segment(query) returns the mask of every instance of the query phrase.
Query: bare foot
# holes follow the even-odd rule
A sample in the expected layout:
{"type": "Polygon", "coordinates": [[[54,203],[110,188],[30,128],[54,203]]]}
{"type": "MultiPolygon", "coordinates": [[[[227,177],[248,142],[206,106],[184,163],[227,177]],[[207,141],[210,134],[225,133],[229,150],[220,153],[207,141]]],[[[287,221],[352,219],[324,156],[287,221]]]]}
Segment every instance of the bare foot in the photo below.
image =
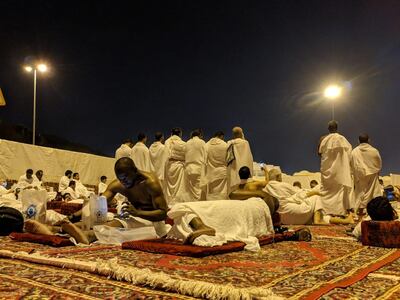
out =
{"type": "Polygon", "coordinates": [[[216,232],[214,231],[216,230],[210,227],[206,226],[204,227],[194,231],[190,234],[189,235],[184,242],[184,244],[193,244],[193,241],[198,237],[202,235],[215,236],[216,232]]]}
{"type": "Polygon", "coordinates": [[[30,232],[28,233],[39,234],[50,235],[54,235],[54,234],[46,225],[39,222],[35,220],[26,220],[24,224],[25,231],[30,232]]]}
{"type": "Polygon", "coordinates": [[[69,222],[65,222],[67,223],[62,224],[62,229],[71,236],[79,243],[85,244],[89,244],[89,241],[83,231],[73,224],[69,222]]]}

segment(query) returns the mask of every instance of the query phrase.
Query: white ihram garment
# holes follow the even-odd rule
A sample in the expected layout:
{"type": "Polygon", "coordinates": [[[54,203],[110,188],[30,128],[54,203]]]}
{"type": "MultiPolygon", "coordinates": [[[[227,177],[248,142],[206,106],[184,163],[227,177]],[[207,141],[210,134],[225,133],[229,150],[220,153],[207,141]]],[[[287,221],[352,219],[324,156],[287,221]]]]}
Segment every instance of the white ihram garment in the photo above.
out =
{"type": "Polygon", "coordinates": [[[370,200],[378,196],[382,196],[382,191],[379,182],[379,175],[382,165],[381,157],[378,150],[367,143],[362,143],[353,150],[351,154],[351,163],[354,180],[354,184],[355,188],[354,192],[355,202],[355,209],[361,208],[365,208],[370,200]]]}
{"type": "Polygon", "coordinates": [[[103,193],[107,190],[108,185],[102,182],[101,181],[98,185],[98,193],[99,195],[103,193]]]}
{"type": "Polygon", "coordinates": [[[239,169],[244,166],[246,166],[250,169],[251,177],[253,176],[253,158],[250,147],[248,141],[240,138],[238,138],[228,141],[228,152],[230,146],[233,147],[233,150],[235,158],[227,167],[228,191],[229,194],[232,191],[234,187],[240,183],[240,179],[238,173],[239,169]]]}
{"type": "Polygon", "coordinates": [[[131,153],[131,147],[125,144],[123,144],[116,150],[115,155],[116,160],[117,160],[123,157],[130,157],[131,153]]]}
{"type": "Polygon", "coordinates": [[[185,240],[193,231],[189,223],[195,217],[199,217],[204,224],[216,230],[216,236],[209,236],[203,235],[195,239],[192,244],[202,246],[212,246],[221,245],[229,241],[241,241],[247,244],[245,249],[254,251],[260,249],[257,237],[274,233],[270,210],[264,201],[260,198],[251,198],[246,200],[227,200],[207,201],[189,202],[176,204],[168,213],[168,216],[174,220],[174,224],[168,235],[170,237],[185,240]]]}
{"type": "Polygon", "coordinates": [[[87,188],[79,181],[81,180],[75,180],[76,183],[75,192],[77,196],[77,198],[86,198],[90,196],[91,192],[89,192],[87,188]]]}
{"type": "Polygon", "coordinates": [[[203,187],[204,189],[205,171],[205,166],[207,157],[206,144],[203,140],[196,136],[189,140],[186,144],[185,161],[185,194],[184,198],[185,202],[189,202],[196,201],[200,200],[203,187]]]}
{"type": "Polygon", "coordinates": [[[185,153],[186,143],[178,136],[174,135],[165,141],[165,145],[167,149],[168,153],[168,159],[165,166],[165,173],[164,177],[165,183],[165,194],[168,205],[184,201],[183,197],[185,192],[184,187],[184,178],[185,174],[184,170],[185,158],[185,153]]]}
{"type": "Polygon", "coordinates": [[[157,141],[152,144],[149,148],[149,152],[150,158],[153,168],[153,170],[162,184],[164,180],[165,165],[168,158],[168,152],[166,146],[164,145],[159,141],[157,141]]]}
{"type": "Polygon", "coordinates": [[[319,147],[319,152],[321,155],[321,165],[320,169],[321,173],[321,202],[323,210],[326,214],[339,215],[345,215],[347,210],[350,208],[350,196],[352,189],[352,182],[350,165],[351,153],[352,147],[345,137],[337,133],[332,133],[323,138],[319,147]]]}
{"type": "Polygon", "coordinates": [[[207,151],[206,178],[207,186],[207,200],[228,199],[227,188],[227,177],[226,154],[228,146],[226,142],[218,138],[212,138],[206,143],[207,151]]]}
{"type": "Polygon", "coordinates": [[[316,196],[307,197],[307,191],[303,189],[299,189],[285,182],[271,181],[264,187],[264,191],[279,201],[279,207],[277,211],[280,215],[282,224],[293,225],[297,225],[312,224],[314,212],[322,208],[321,207],[319,196],[315,195],[316,196]]]}
{"type": "Polygon", "coordinates": [[[64,190],[69,187],[69,183],[71,179],[64,175],[65,176],[62,176],[59,182],[58,191],[59,192],[63,191],[64,190]]]}
{"type": "Polygon", "coordinates": [[[131,150],[131,159],[134,161],[135,165],[139,170],[147,172],[151,172],[153,168],[151,164],[149,152],[149,150],[145,144],[141,142],[137,142],[133,147],[131,150]]]}
{"type": "Polygon", "coordinates": [[[29,180],[26,176],[26,174],[20,176],[17,183],[18,187],[23,188],[29,187],[33,185],[32,184],[34,180],[33,175],[29,180]]]}

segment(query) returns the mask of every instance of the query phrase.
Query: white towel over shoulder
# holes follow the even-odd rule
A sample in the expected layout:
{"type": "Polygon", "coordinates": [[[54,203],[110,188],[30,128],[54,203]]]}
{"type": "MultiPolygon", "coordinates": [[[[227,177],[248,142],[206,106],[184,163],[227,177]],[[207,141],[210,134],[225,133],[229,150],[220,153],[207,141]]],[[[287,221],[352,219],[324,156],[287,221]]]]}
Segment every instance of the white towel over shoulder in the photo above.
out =
{"type": "Polygon", "coordinates": [[[211,246],[220,245],[228,241],[241,241],[247,244],[245,249],[254,251],[260,249],[257,237],[274,233],[273,226],[269,208],[261,198],[251,198],[243,201],[237,200],[221,200],[201,202],[189,202],[176,204],[168,213],[168,216],[174,220],[174,225],[169,233],[169,237],[178,238],[186,237],[193,231],[187,223],[191,221],[191,219],[184,218],[188,215],[194,215],[200,218],[204,224],[213,228],[216,230],[216,236],[201,236],[194,241],[194,245],[205,246],[211,246]]]}

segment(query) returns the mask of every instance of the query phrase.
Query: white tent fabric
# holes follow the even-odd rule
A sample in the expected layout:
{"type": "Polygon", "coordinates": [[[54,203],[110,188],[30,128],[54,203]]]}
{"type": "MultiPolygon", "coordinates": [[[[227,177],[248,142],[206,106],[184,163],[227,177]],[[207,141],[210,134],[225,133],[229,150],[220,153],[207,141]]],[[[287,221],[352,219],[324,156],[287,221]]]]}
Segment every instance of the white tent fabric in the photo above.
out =
{"type": "Polygon", "coordinates": [[[10,141],[0,139],[0,178],[7,179],[18,179],[29,167],[35,171],[40,169],[44,171],[44,175],[43,182],[54,182],[58,183],[60,179],[64,174],[67,169],[69,169],[80,174],[81,181],[85,184],[94,185],[98,184],[100,176],[105,175],[110,181],[115,178],[114,169],[115,159],[106,157],[83,153],[44,147],[10,141]]]}

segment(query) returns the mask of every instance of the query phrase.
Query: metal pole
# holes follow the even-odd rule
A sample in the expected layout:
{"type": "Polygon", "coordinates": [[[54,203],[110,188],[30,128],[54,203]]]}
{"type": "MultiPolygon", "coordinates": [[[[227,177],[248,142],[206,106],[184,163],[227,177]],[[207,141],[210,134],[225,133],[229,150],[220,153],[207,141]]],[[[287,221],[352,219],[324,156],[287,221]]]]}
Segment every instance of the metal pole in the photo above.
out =
{"type": "Polygon", "coordinates": [[[36,127],[36,80],[36,72],[37,72],[35,68],[34,71],[34,90],[33,107],[33,131],[32,144],[35,145],[36,127]]]}
{"type": "Polygon", "coordinates": [[[335,120],[335,112],[334,99],[332,101],[332,120],[335,120]]]}

